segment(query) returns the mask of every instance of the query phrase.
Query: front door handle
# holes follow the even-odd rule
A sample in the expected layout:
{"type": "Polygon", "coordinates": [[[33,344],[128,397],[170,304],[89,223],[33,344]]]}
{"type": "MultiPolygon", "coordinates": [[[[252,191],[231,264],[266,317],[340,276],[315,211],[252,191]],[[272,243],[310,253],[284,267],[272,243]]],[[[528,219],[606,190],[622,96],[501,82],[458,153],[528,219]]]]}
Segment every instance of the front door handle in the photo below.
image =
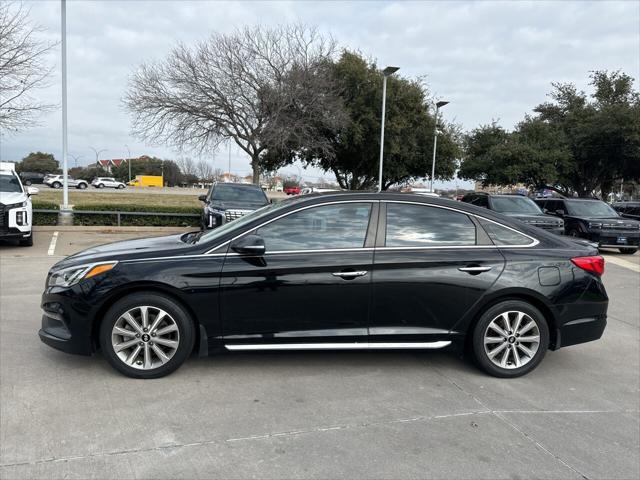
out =
{"type": "Polygon", "coordinates": [[[336,277],[340,277],[345,279],[349,279],[363,276],[367,274],[369,272],[365,271],[354,271],[350,272],[335,272],[331,274],[336,277]]]}
{"type": "Polygon", "coordinates": [[[460,271],[467,272],[473,274],[475,274],[489,271],[493,268],[489,266],[470,266],[466,267],[459,267],[458,270],[460,271]]]}

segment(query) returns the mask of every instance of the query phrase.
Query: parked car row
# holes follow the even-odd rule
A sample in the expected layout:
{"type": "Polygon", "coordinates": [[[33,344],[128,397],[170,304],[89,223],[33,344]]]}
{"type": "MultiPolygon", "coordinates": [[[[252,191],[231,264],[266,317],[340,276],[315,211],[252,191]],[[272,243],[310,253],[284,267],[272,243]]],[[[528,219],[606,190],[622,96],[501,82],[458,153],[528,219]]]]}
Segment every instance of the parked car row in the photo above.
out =
{"type": "MultiPolygon", "coordinates": [[[[502,195],[477,192],[463,196],[462,201],[492,210],[517,219],[527,224],[538,227],[559,235],[566,235],[587,240],[605,248],[617,248],[622,254],[634,254],[640,246],[640,221],[634,219],[634,211],[637,215],[640,202],[624,202],[613,208],[599,199],[571,198],[536,198],[535,201],[522,195],[502,195]]],[[[640,214],[635,216],[640,220],[640,214]]]]}

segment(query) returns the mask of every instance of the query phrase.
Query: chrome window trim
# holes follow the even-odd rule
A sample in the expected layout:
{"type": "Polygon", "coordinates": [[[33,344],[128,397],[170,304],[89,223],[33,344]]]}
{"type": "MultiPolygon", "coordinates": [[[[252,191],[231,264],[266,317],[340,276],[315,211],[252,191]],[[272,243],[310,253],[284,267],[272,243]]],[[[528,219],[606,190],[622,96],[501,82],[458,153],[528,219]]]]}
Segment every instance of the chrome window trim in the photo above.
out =
{"type": "MultiPolygon", "coordinates": [[[[379,203],[381,200],[367,199],[361,200],[337,200],[316,204],[309,205],[290,211],[271,219],[236,236],[225,242],[214,247],[206,252],[204,254],[211,254],[220,248],[246,235],[255,230],[262,228],[262,227],[287,216],[310,208],[336,204],[355,203],[369,203],[373,206],[374,203],[379,203]]],[[[355,247],[348,250],[357,250],[359,251],[365,247],[355,247]]],[[[312,250],[299,250],[298,252],[309,252],[312,250]]],[[[324,251],[331,251],[331,249],[325,249],[324,251]]],[[[272,253],[277,253],[277,251],[273,251],[272,253]]],[[[332,249],[335,250],[343,250],[341,249],[332,249]]]]}
{"type": "MultiPolygon", "coordinates": [[[[513,231],[530,239],[531,243],[524,245],[494,245],[494,247],[503,248],[530,248],[540,244],[539,240],[512,227],[508,226],[496,221],[477,214],[442,205],[431,204],[412,201],[400,200],[386,200],[384,199],[379,202],[386,203],[393,203],[412,204],[439,208],[460,213],[490,222],[513,231]]],[[[379,247],[382,248],[402,249],[413,248],[480,248],[486,246],[474,245],[457,246],[453,245],[452,246],[424,247],[379,247]]]]}

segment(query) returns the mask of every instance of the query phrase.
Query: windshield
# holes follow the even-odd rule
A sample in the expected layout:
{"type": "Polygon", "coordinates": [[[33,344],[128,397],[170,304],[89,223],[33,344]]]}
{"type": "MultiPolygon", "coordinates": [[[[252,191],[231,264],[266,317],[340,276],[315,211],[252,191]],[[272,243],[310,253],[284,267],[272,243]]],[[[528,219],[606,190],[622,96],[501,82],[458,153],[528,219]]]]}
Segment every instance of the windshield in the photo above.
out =
{"type": "Polygon", "coordinates": [[[618,213],[615,210],[605,203],[601,201],[565,201],[568,209],[568,214],[576,216],[597,217],[619,217],[618,213]]]}
{"type": "Polygon", "coordinates": [[[530,198],[524,197],[492,197],[491,199],[493,210],[503,213],[521,213],[538,214],[542,213],[540,209],[530,198]]]}
{"type": "Polygon", "coordinates": [[[13,175],[0,175],[0,192],[13,193],[21,193],[23,192],[21,184],[18,178],[13,175]]]}
{"type": "Polygon", "coordinates": [[[261,189],[242,185],[221,184],[217,184],[213,190],[212,200],[215,200],[225,202],[232,202],[236,201],[240,202],[257,203],[267,204],[267,200],[265,195],[261,189]]]}
{"type": "Polygon", "coordinates": [[[201,242],[215,241],[217,238],[221,237],[230,231],[243,226],[272,212],[285,207],[290,203],[296,201],[298,198],[291,198],[276,203],[268,204],[241,217],[237,219],[222,225],[212,230],[205,231],[194,241],[201,242]]]}

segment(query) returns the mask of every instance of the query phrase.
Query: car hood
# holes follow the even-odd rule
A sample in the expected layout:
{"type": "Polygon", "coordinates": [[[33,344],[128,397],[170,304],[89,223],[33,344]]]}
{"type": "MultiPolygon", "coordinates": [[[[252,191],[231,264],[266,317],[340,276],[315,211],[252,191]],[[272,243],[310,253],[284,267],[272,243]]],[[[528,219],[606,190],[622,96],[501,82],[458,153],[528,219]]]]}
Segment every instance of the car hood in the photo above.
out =
{"type": "Polygon", "coordinates": [[[194,245],[180,241],[183,234],[166,236],[127,240],[96,246],[79,252],[67,257],[56,264],[52,269],[56,269],[88,263],[94,263],[106,261],[119,261],[143,258],[162,257],[166,256],[181,255],[192,253],[194,245]]]}
{"type": "Polygon", "coordinates": [[[210,206],[213,208],[224,210],[232,209],[245,210],[255,210],[267,204],[266,200],[264,203],[259,202],[249,202],[243,201],[239,202],[227,201],[224,202],[213,200],[210,206]]]}
{"type": "Polygon", "coordinates": [[[17,203],[21,203],[27,200],[28,196],[22,192],[0,192],[0,203],[4,205],[8,205],[17,203]]]}
{"type": "Polygon", "coordinates": [[[535,224],[533,225],[540,224],[555,225],[553,224],[562,225],[564,222],[560,219],[549,215],[543,214],[525,214],[510,212],[512,213],[505,213],[508,217],[514,218],[526,223],[535,224]]]}

